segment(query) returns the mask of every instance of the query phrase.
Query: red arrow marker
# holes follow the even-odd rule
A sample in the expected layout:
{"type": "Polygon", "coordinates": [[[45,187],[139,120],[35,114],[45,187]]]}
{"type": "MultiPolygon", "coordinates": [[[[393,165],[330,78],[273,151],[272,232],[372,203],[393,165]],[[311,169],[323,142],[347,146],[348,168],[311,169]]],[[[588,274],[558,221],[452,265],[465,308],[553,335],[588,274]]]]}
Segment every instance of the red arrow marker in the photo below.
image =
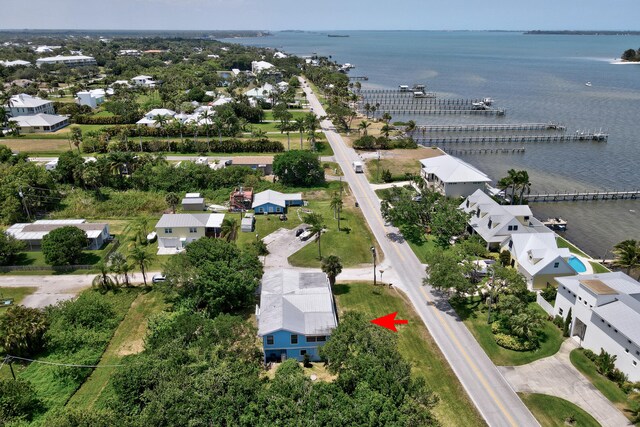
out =
{"type": "Polygon", "coordinates": [[[395,325],[398,324],[408,324],[408,320],[396,320],[397,312],[394,312],[389,314],[375,319],[370,322],[382,327],[386,328],[392,331],[397,332],[395,325]]]}

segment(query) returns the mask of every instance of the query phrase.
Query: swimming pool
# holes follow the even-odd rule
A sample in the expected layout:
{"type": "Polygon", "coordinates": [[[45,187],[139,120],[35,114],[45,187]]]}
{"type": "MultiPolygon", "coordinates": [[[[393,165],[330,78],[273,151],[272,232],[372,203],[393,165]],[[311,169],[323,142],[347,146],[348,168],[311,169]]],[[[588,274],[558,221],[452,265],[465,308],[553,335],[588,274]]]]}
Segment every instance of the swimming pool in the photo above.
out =
{"type": "Polygon", "coordinates": [[[574,256],[570,256],[568,260],[569,265],[578,273],[581,273],[586,272],[586,268],[584,264],[578,258],[574,256]]]}

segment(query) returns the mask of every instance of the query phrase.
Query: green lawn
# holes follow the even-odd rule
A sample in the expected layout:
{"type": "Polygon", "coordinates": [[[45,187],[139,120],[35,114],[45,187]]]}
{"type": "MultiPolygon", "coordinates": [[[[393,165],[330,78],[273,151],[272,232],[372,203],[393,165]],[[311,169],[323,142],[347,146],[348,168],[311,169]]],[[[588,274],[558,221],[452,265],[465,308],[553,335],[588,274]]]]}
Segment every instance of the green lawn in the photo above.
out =
{"type": "Polygon", "coordinates": [[[459,426],[480,426],[485,424],[466,394],[460,383],[441,353],[420,318],[414,311],[407,297],[400,291],[379,286],[375,288],[369,283],[359,283],[355,284],[339,284],[335,286],[335,292],[339,313],[353,310],[362,312],[373,318],[392,312],[397,311],[399,319],[405,319],[409,321],[408,326],[399,326],[399,349],[402,354],[412,365],[414,374],[424,377],[428,385],[438,396],[440,400],[434,411],[441,425],[448,427],[459,426]]]}
{"type": "Polygon", "coordinates": [[[593,261],[589,261],[589,262],[593,269],[594,273],[606,273],[610,272],[610,270],[601,264],[597,262],[593,261]]]}
{"type": "Polygon", "coordinates": [[[557,239],[557,244],[559,248],[567,248],[573,253],[586,258],[591,258],[591,257],[580,250],[575,246],[569,242],[565,239],[559,236],[557,236],[556,241],[557,239]]]}
{"type": "MultiPolygon", "coordinates": [[[[16,265],[27,266],[49,266],[45,261],[44,254],[40,251],[29,251],[20,253],[17,258],[16,265]]],[[[83,251],[83,254],[76,264],[80,265],[94,265],[104,258],[105,255],[112,245],[109,243],[99,250],[87,250],[83,251]]]]}
{"type": "MultiPolygon", "coordinates": [[[[131,306],[125,317],[116,330],[98,365],[118,365],[124,356],[137,353],[143,350],[148,321],[151,316],[162,311],[166,307],[163,296],[157,290],[146,293],[140,293],[131,306]]],[[[109,381],[113,373],[117,368],[113,367],[95,368],[95,370],[66,404],[76,409],[88,409],[99,401],[104,403],[103,392],[109,393],[109,381]]]]}
{"type": "Polygon", "coordinates": [[[437,247],[435,242],[435,238],[432,235],[426,236],[426,240],[420,244],[413,243],[408,241],[409,245],[415,254],[422,263],[427,263],[427,257],[429,253],[437,249],[442,250],[437,247]]]}
{"type": "Polygon", "coordinates": [[[626,415],[628,415],[628,410],[638,408],[640,404],[629,399],[627,394],[624,393],[616,383],[598,373],[595,364],[585,356],[582,349],[575,349],[570,354],[570,359],[572,364],[608,399],[626,415]]]}
{"type": "MultiPolygon", "coordinates": [[[[337,228],[337,221],[333,216],[333,211],[329,208],[331,193],[326,192],[317,199],[310,201],[307,208],[322,215],[327,229],[322,235],[320,243],[323,258],[330,255],[337,255],[341,260],[344,267],[351,267],[372,262],[371,248],[372,244],[377,247],[377,243],[373,237],[359,208],[355,208],[352,197],[344,197],[344,204],[340,224],[341,232],[337,228]]],[[[289,261],[293,266],[304,267],[320,267],[321,263],[318,257],[318,245],[314,241],[289,257],[289,261]]],[[[378,247],[378,255],[383,253],[378,247]]]]}
{"type": "MultiPolygon", "coordinates": [[[[451,303],[453,307],[492,361],[499,366],[514,366],[526,364],[542,358],[550,356],[556,353],[559,349],[564,339],[560,330],[549,321],[545,320],[542,333],[543,337],[541,347],[534,351],[515,351],[506,349],[497,345],[490,326],[487,322],[487,312],[483,303],[476,297],[470,302],[466,301],[462,303],[451,303]]],[[[546,317],[546,313],[535,303],[530,304],[542,313],[546,317]]]]}
{"type": "Polygon", "coordinates": [[[597,427],[601,425],[590,415],[585,411],[569,401],[557,397],[541,394],[518,393],[525,404],[531,411],[542,427],[564,427],[568,425],[573,425],[580,427],[597,427]],[[573,424],[567,424],[565,421],[572,417],[576,422],[573,424]]]}
{"type": "MultiPolygon", "coordinates": [[[[294,120],[299,117],[303,117],[310,111],[299,109],[289,109],[288,112],[292,114],[293,118],[291,119],[294,120]]],[[[268,110],[264,111],[264,120],[266,121],[275,120],[273,116],[273,112],[271,110],[268,110]]]]}
{"type": "MultiPolygon", "coordinates": [[[[29,295],[35,292],[37,288],[33,287],[0,287],[0,300],[11,298],[13,299],[13,305],[19,305],[24,298],[29,295]]],[[[5,307],[0,305],[0,316],[2,316],[4,312],[9,306],[5,307]]]]}

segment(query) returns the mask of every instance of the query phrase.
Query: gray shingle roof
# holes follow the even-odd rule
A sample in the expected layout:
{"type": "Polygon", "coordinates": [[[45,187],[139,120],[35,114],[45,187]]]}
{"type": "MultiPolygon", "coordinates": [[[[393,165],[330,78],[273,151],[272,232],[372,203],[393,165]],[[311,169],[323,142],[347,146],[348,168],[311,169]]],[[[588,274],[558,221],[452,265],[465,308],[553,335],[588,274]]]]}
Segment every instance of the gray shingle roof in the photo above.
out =
{"type": "Polygon", "coordinates": [[[262,279],[261,302],[258,318],[259,334],[261,336],[280,330],[284,330],[305,335],[328,335],[338,325],[331,291],[327,276],[320,272],[303,272],[283,269],[265,273],[262,279]]]}

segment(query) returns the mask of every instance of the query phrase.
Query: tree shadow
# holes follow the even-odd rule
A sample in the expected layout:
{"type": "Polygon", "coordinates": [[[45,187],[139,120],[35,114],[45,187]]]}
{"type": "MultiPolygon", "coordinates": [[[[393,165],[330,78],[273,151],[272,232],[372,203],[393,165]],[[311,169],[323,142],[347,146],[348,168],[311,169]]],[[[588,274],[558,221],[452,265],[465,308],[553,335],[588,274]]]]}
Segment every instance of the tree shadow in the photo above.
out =
{"type": "Polygon", "coordinates": [[[338,284],[334,285],[333,290],[334,295],[342,295],[346,294],[350,292],[350,285],[346,284],[338,284]]]}
{"type": "Polygon", "coordinates": [[[27,253],[21,252],[16,255],[13,261],[15,265],[26,266],[31,265],[36,261],[32,258],[28,258],[27,253]]]}

